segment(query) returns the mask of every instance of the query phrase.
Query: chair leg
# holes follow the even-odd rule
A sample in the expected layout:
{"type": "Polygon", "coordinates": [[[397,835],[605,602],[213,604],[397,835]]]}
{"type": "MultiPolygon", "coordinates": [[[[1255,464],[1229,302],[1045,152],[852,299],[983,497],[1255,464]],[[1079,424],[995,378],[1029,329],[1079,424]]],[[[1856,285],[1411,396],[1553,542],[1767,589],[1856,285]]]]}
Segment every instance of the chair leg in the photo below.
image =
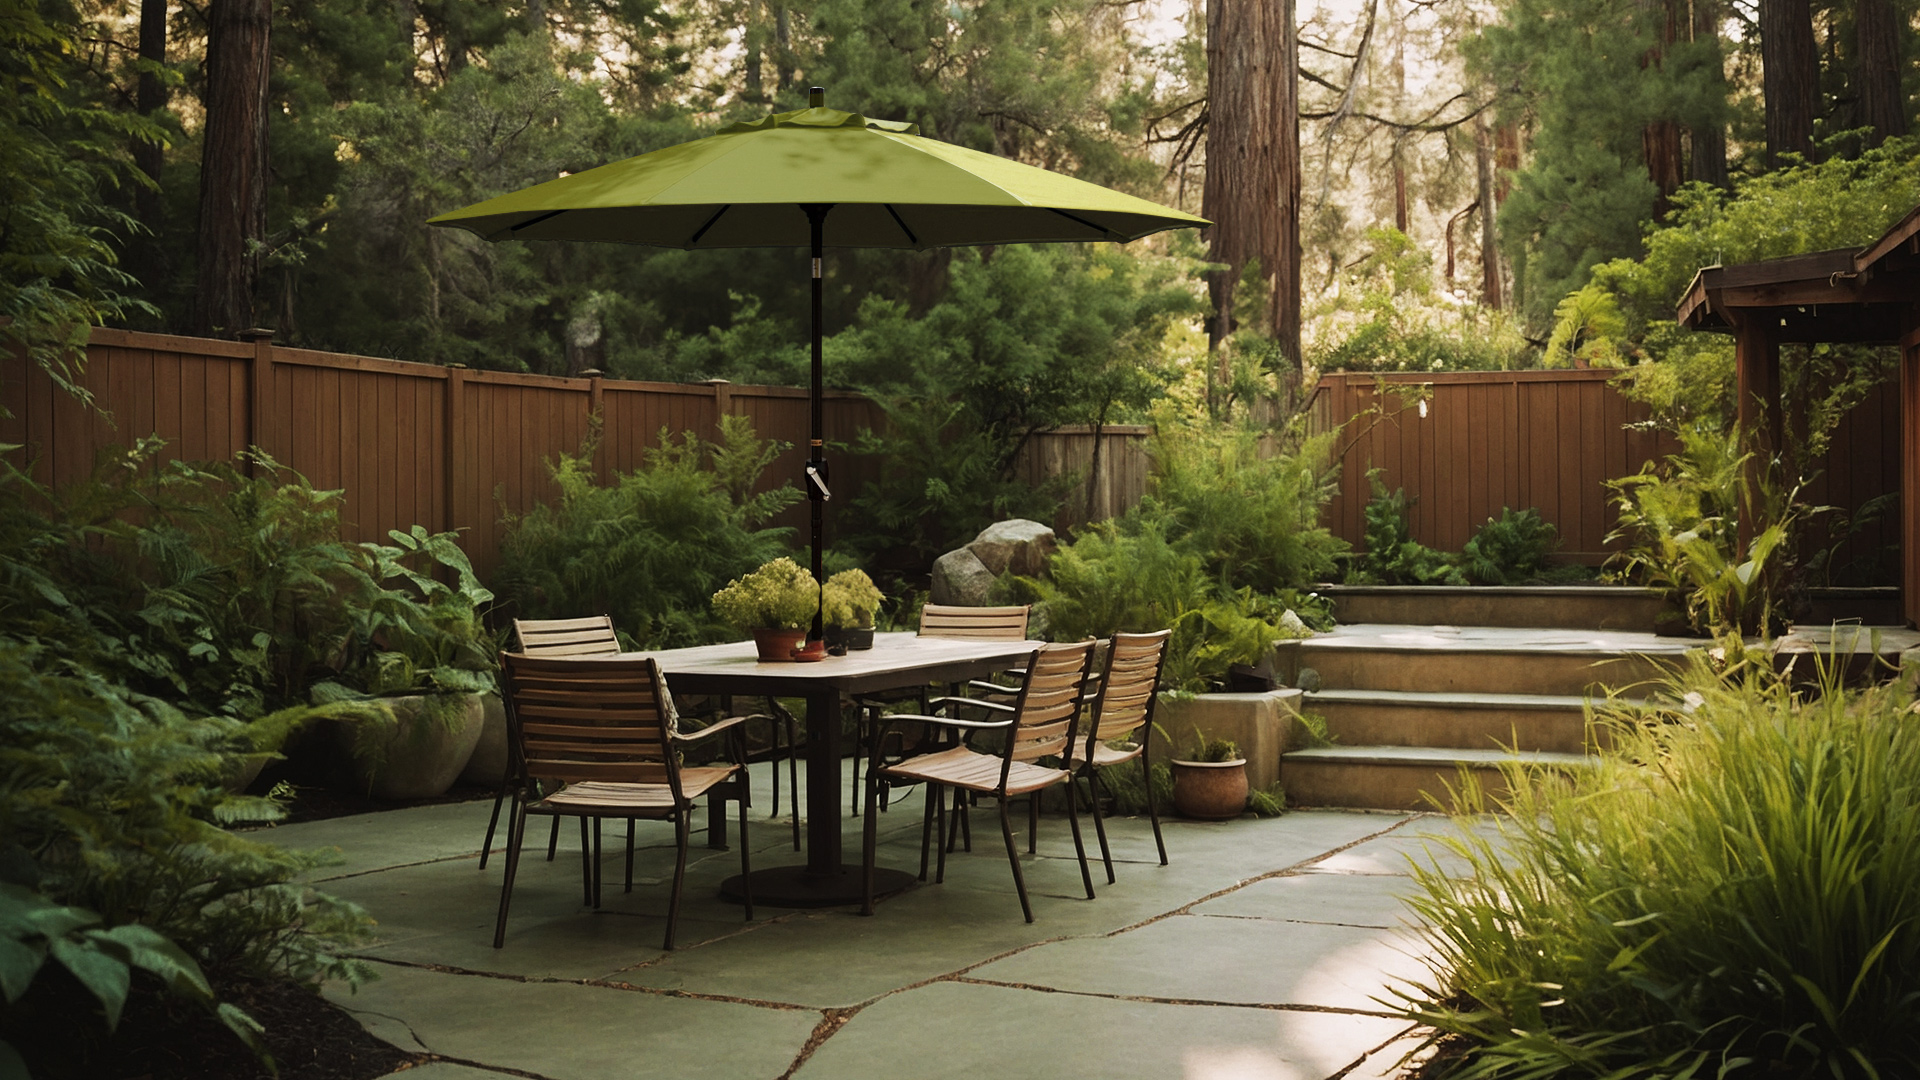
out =
{"type": "Polygon", "coordinates": [[[479,867],[482,871],[486,868],[502,805],[507,796],[511,780],[510,772],[503,780],[493,805],[480,857],[479,867]]]}
{"type": "Polygon", "coordinates": [[[999,800],[1000,816],[1005,844],[1022,909],[1026,922],[1032,923],[1034,919],[1026,889],[1016,846],[1011,829],[1008,801],[1003,795],[999,800]]]}
{"type": "MultiPolygon", "coordinates": [[[[945,829],[945,805],[948,789],[945,785],[929,785],[929,798],[937,798],[936,813],[936,825],[943,830],[945,829]]],[[[943,884],[947,850],[946,840],[951,838],[943,835],[939,846],[935,884],[943,884]]],[[[964,792],[956,787],[953,791],[953,797],[957,800],[964,798],[964,792]]]]}
{"type": "Polygon", "coordinates": [[[1113,864],[1108,841],[1104,828],[1103,818],[1100,808],[1100,791],[1103,785],[1098,770],[1089,766],[1087,774],[1089,800],[1108,883],[1115,883],[1113,864]]]}
{"type": "MultiPolygon", "coordinates": [[[[1068,808],[1070,827],[1087,897],[1090,900],[1095,898],[1094,887],[1087,859],[1085,847],[1078,821],[1077,802],[1070,791],[1068,801],[1068,808]]],[[[1072,784],[1070,775],[1067,783],[1072,784]]],[[[1036,799],[1039,793],[1035,792],[1036,799]]]]}
{"type": "Polygon", "coordinates": [[[587,817],[579,817],[581,848],[584,904],[591,906],[594,900],[592,879],[593,875],[592,864],[592,848],[590,836],[590,823],[587,817]]]}
{"type": "Polygon", "coordinates": [[[1145,756],[1141,758],[1143,775],[1146,779],[1146,789],[1149,814],[1159,855],[1160,865],[1165,866],[1169,863],[1157,811],[1151,769],[1145,756]]]}
{"type": "Polygon", "coordinates": [[[591,905],[596,911],[602,906],[602,870],[603,856],[602,833],[602,819],[594,818],[592,822],[591,905]]]}
{"type": "Polygon", "coordinates": [[[684,806],[675,818],[676,838],[676,864],[669,905],[663,948],[671,952],[675,946],[675,933],[689,845],[688,810],[684,806]]]}
{"type": "Polygon", "coordinates": [[[555,860],[557,849],[557,845],[560,828],[560,817],[556,815],[552,820],[552,824],[546,858],[550,862],[555,860]]]}
{"type": "MultiPolygon", "coordinates": [[[[863,824],[862,863],[862,899],[861,914],[867,916],[874,915],[874,893],[877,838],[877,816],[869,812],[863,824]]],[[[869,770],[866,790],[868,805],[872,806],[872,800],[877,783],[876,775],[869,770]]],[[[923,865],[920,879],[925,880],[925,833],[923,827],[923,865]]]]}
{"type": "MultiPolygon", "coordinates": [[[[748,799],[743,796],[737,802],[739,819],[742,879],[742,890],[746,921],[752,922],[754,915],[751,881],[750,846],[748,839],[748,799]]],[[[750,782],[745,765],[741,764],[738,782],[744,787],[750,782]]]]}
{"type": "Polygon", "coordinates": [[[498,912],[493,947],[497,949],[502,947],[512,891],[518,867],[521,841],[524,831],[526,815],[517,795],[509,808],[507,833],[508,843],[502,891],[498,912]]]}
{"type": "Polygon", "coordinates": [[[635,838],[636,824],[635,819],[628,818],[627,826],[624,892],[631,893],[633,888],[633,873],[635,857],[635,838]]]}
{"type": "MultiPolygon", "coordinates": [[[[856,719],[855,748],[852,772],[852,791],[850,797],[850,811],[853,816],[860,816],[863,786],[861,781],[862,775],[862,763],[868,749],[866,745],[875,723],[869,709],[856,706],[856,719]]],[[[872,800],[870,794],[866,804],[871,812],[872,800]]]]}
{"type": "MultiPolygon", "coordinates": [[[[928,784],[924,793],[922,858],[917,879],[922,882],[927,881],[930,851],[937,812],[934,785],[928,784]]],[[[870,783],[867,802],[870,820],[873,816],[873,799],[876,785],[870,783]]]]}

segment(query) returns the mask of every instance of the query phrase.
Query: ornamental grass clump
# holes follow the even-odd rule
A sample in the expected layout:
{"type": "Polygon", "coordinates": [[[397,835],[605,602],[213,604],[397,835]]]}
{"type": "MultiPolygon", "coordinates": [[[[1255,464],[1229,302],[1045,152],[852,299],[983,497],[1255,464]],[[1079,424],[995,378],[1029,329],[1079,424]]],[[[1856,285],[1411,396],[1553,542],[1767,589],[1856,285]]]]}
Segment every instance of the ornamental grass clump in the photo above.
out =
{"type": "MultiPolygon", "coordinates": [[[[1816,696],[1798,695],[1762,654],[1746,654],[1735,637],[1716,651],[1722,661],[1697,660],[1672,688],[1687,707],[1651,719],[1603,709],[1616,748],[1591,769],[1551,781],[1514,770],[1495,833],[1449,844],[1473,866],[1461,879],[1421,870],[1414,909],[1432,929],[1432,979],[1407,991],[1407,1015],[1437,1030],[1447,1077],[1897,1077],[1920,1072],[1920,724],[1911,692],[1891,685],[1850,692],[1829,676],[1816,696]]],[[[1470,784],[1465,806],[1486,805],[1470,784]]]]}

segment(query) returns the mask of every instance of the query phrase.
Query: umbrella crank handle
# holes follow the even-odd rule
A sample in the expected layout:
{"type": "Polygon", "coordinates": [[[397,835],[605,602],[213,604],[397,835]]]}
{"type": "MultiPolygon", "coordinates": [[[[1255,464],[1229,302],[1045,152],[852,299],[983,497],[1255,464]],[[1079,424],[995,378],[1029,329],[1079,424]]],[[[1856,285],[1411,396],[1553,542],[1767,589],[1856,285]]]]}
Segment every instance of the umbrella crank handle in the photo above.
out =
{"type": "Polygon", "coordinates": [[[817,502],[829,501],[832,497],[827,483],[827,469],[825,461],[809,462],[805,468],[805,477],[810,500],[817,502]]]}

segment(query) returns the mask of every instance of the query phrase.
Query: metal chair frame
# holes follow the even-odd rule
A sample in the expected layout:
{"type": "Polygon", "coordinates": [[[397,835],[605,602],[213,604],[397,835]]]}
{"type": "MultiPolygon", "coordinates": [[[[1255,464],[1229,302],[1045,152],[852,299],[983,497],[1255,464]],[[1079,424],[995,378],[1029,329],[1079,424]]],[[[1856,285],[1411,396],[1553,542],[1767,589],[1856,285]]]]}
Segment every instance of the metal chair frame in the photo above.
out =
{"type": "Polygon", "coordinates": [[[1153,790],[1150,749],[1153,718],[1171,630],[1140,634],[1116,633],[1110,641],[1091,699],[1084,743],[1074,749],[1068,763],[1077,775],[1087,779],[1095,826],[1109,884],[1115,881],[1113,862],[1100,808],[1101,790],[1106,787],[1100,773],[1108,767],[1138,759],[1144,774],[1148,809],[1161,865],[1169,865],[1153,790]]]}
{"type": "MultiPolygon", "coordinates": [[[[920,879],[925,881],[935,828],[941,833],[936,883],[943,881],[947,850],[944,793],[951,787],[958,801],[964,792],[996,797],[1005,845],[1025,919],[1032,923],[1033,913],[1011,828],[1008,806],[1011,796],[1035,796],[1046,787],[1072,781],[1071,768],[1041,764],[1043,758],[1066,760],[1075,745],[1076,726],[1092,662],[1094,642],[1042,646],[1032,654],[1013,705],[971,698],[945,697],[934,702],[937,709],[977,708],[1000,718],[974,721],[936,712],[882,716],[869,737],[866,782],[868,806],[887,787],[925,783],[929,788],[924,811],[920,879]],[[886,756],[889,734],[908,723],[923,724],[945,735],[944,746],[895,761],[886,756]],[[974,748],[974,738],[988,731],[1005,733],[998,750],[988,753],[974,748]]],[[[873,914],[878,816],[869,812],[863,831],[862,914],[873,914]]],[[[1096,896],[1073,800],[1069,799],[1069,816],[1087,899],[1096,896]]]]}
{"type": "MultiPolygon", "coordinates": [[[[713,794],[739,803],[740,847],[746,920],[753,918],[748,817],[751,784],[746,775],[744,717],[729,718],[687,735],[678,732],[671,698],[656,661],[650,657],[611,660],[551,659],[510,653],[500,656],[506,692],[513,778],[505,873],[493,945],[502,948],[527,820],[534,815],[580,817],[583,837],[583,890],[586,903],[597,909],[601,899],[599,819],[624,817],[630,824],[637,820],[671,820],[676,830],[676,863],[662,948],[673,950],[690,840],[690,815],[699,796],[713,794]],[[729,762],[722,766],[685,766],[681,760],[684,748],[725,733],[729,762]],[[592,844],[587,843],[587,820],[593,819],[592,844]]],[[[632,890],[633,850],[628,844],[625,889],[632,890]]]]}

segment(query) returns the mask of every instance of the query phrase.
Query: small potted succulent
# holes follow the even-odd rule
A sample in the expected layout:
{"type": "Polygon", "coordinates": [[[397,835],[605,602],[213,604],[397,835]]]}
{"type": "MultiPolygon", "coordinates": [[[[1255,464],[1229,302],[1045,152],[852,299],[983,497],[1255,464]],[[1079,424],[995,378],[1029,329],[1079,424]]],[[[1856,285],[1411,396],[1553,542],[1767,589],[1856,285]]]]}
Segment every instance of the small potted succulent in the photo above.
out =
{"type": "Polygon", "coordinates": [[[1171,761],[1175,807],[1183,816],[1204,820],[1227,820],[1238,817],[1247,808],[1249,785],[1245,770],[1246,762],[1237,744],[1228,740],[1208,739],[1196,729],[1194,745],[1185,753],[1171,761]]]}
{"type": "Polygon", "coordinates": [[[762,662],[791,660],[796,647],[802,643],[820,602],[821,587],[809,572],[787,557],[771,561],[720,589],[712,597],[713,612],[721,621],[752,633],[762,662]]]}
{"type": "Polygon", "coordinates": [[[827,645],[831,648],[837,646],[852,650],[870,649],[873,644],[875,615],[884,597],[865,572],[859,569],[849,569],[833,575],[824,585],[822,600],[822,614],[827,645]]]}

